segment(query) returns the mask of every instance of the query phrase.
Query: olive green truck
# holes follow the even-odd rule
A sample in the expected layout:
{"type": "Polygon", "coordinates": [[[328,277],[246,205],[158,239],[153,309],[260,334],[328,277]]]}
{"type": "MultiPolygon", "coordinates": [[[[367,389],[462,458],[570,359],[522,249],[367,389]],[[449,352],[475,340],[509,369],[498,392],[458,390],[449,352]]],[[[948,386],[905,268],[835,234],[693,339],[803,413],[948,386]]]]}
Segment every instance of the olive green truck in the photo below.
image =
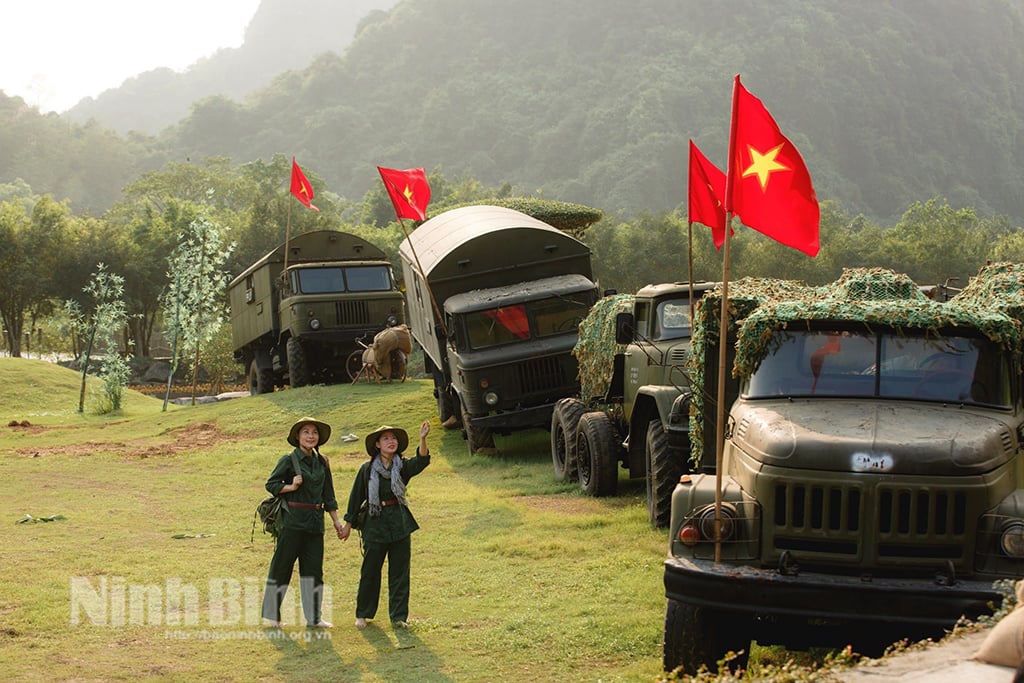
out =
{"type": "Polygon", "coordinates": [[[577,327],[597,298],[597,287],[593,280],[589,247],[569,235],[526,214],[503,207],[480,205],[453,209],[426,220],[401,243],[400,250],[412,335],[423,349],[427,373],[433,377],[440,420],[448,425],[461,423],[471,453],[494,448],[493,435],[549,426],[555,400],[578,392],[577,363],[571,352],[577,340],[577,327]]]}
{"type": "Polygon", "coordinates": [[[672,494],[668,557],[665,562],[664,668],[690,671],[713,665],[728,652],[748,652],[751,640],[798,649],[816,645],[844,647],[869,655],[900,639],[940,636],[963,616],[974,618],[999,605],[1003,594],[993,583],[1024,576],[1024,387],[1022,380],[1024,265],[988,265],[948,302],[929,301],[909,278],[881,269],[849,269],[833,285],[816,288],[789,281],[746,279],[731,284],[721,454],[719,465],[717,415],[721,289],[706,293],[696,310],[689,400],[696,472],[682,475],[672,494]]]}
{"type": "Polygon", "coordinates": [[[275,248],[232,280],[228,285],[234,356],[247,369],[251,394],[268,393],[281,386],[300,387],[315,383],[333,383],[353,380],[362,368],[362,341],[367,344],[384,328],[405,323],[404,301],[384,252],[358,236],[338,231],[325,230],[299,234],[275,248]]]}

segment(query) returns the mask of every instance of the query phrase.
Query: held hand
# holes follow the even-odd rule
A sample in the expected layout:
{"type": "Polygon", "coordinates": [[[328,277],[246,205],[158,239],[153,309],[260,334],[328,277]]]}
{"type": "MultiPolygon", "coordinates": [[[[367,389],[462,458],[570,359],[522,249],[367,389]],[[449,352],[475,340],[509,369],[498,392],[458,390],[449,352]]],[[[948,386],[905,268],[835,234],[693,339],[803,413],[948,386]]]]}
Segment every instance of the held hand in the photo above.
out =
{"type": "Polygon", "coordinates": [[[346,522],[345,524],[336,527],[338,538],[343,541],[346,541],[349,537],[351,532],[351,528],[350,524],[346,522]]]}
{"type": "Polygon", "coordinates": [[[303,484],[303,479],[301,474],[298,474],[293,477],[292,486],[297,489],[303,484]]]}

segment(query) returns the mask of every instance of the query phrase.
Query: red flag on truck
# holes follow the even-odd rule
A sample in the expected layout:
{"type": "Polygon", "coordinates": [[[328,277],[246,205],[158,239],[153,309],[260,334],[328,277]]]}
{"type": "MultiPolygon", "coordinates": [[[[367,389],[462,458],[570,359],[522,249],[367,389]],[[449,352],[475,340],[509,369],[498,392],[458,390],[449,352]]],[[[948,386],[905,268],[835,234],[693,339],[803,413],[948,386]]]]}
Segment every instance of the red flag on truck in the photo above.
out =
{"type": "Polygon", "coordinates": [[[404,218],[421,221],[426,219],[426,212],[430,199],[430,188],[423,168],[401,170],[385,168],[378,166],[378,170],[399,219],[404,218]]]}
{"type": "Polygon", "coordinates": [[[737,74],[734,83],[733,104],[726,189],[726,211],[740,217],[743,223],[781,243],[801,251],[813,257],[819,252],[819,207],[808,169],[796,147],[782,134],[777,124],[760,100],[745,90],[737,74]]]}
{"type": "Polygon", "coordinates": [[[320,210],[311,203],[314,196],[313,189],[293,156],[292,174],[291,177],[291,193],[305,206],[315,211],[320,210]]]}
{"type": "Polygon", "coordinates": [[[689,168],[688,206],[689,221],[701,223],[711,228],[715,247],[720,249],[724,243],[725,237],[726,214],[722,200],[725,194],[726,177],[725,173],[712,164],[690,139],[689,168]]]}

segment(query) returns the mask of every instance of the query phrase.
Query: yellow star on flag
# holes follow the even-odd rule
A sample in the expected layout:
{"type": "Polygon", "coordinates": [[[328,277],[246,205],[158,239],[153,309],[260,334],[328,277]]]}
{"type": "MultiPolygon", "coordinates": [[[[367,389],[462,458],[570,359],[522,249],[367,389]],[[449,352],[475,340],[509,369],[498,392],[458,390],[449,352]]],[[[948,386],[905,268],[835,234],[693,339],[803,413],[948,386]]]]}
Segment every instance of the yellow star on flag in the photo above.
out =
{"type": "Polygon", "coordinates": [[[757,175],[762,191],[765,191],[771,173],[782,170],[792,170],[775,159],[785,143],[783,143],[763,154],[758,151],[752,146],[747,145],[752,162],[748,168],[742,172],[742,177],[747,177],[753,175],[757,175]]]}
{"type": "Polygon", "coordinates": [[[407,184],[402,194],[406,198],[407,202],[411,205],[413,204],[413,193],[410,187],[407,184]]]}

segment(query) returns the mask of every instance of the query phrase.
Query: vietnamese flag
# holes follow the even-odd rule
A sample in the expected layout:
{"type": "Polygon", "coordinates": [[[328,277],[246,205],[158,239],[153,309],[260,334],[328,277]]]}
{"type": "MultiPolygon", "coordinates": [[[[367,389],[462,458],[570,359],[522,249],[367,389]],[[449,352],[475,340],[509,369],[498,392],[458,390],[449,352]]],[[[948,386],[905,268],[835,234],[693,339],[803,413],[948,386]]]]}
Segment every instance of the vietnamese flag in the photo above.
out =
{"type": "Polygon", "coordinates": [[[391,200],[398,218],[405,218],[422,221],[426,219],[426,213],[430,198],[430,188],[423,168],[401,170],[385,168],[378,166],[378,170],[391,200]]]}
{"type": "Polygon", "coordinates": [[[799,250],[813,257],[819,252],[819,207],[808,169],[797,149],[781,132],[778,126],[761,101],[745,90],[737,74],[734,82],[733,105],[729,150],[729,161],[726,185],[726,211],[741,218],[743,223],[783,244],[799,250]]]}
{"type": "Polygon", "coordinates": [[[319,212],[319,209],[311,203],[314,196],[313,189],[296,161],[294,156],[293,160],[290,191],[302,204],[311,209],[319,212]]]}
{"type": "Polygon", "coordinates": [[[689,172],[688,205],[689,221],[701,223],[711,228],[715,248],[720,249],[724,243],[725,237],[726,215],[721,198],[725,196],[726,175],[707,159],[691,139],[689,143],[689,172]]]}

